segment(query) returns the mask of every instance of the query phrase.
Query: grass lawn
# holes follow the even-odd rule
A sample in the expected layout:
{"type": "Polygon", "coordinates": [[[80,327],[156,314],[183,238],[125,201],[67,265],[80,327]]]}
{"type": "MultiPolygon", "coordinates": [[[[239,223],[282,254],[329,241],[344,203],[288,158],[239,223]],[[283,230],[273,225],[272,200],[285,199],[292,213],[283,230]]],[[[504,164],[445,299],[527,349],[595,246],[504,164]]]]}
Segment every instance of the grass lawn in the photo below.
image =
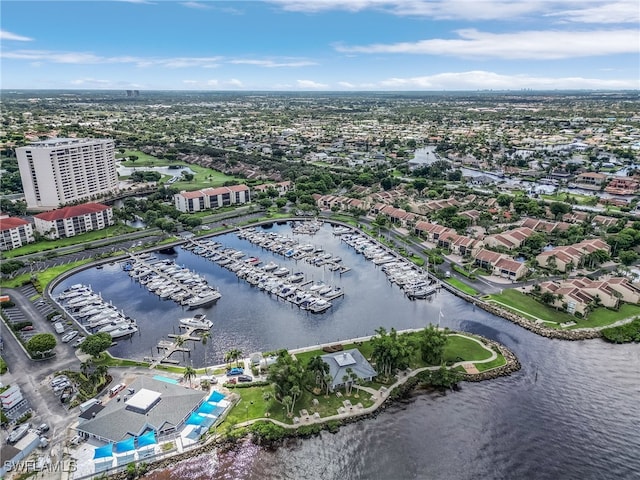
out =
{"type": "Polygon", "coordinates": [[[238,183],[244,183],[247,181],[238,177],[228,176],[219,171],[191,164],[186,164],[195,174],[194,179],[188,182],[179,180],[172,184],[171,186],[181,190],[193,191],[209,187],[217,187],[221,186],[228,181],[234,181],[238,183]]]}
{"type": "Polygon", "coordinates": [[[459,280],[454,278],[449,278],[444,280],[447,282],[447,283],[469,295],[470,295],[474,296],[478,294],[478,291],[459,280]]]}
{"type": "Polygon", "coordinates": [[[541,194],[541,197],[546,200],[554,201],[559,202],[563,202],[567,203],[569,199],[573,199],[577,205],[586,205],[591,204],[595,205],[594,200],[597,197],[587,195],[579,194],[569,194],[562,192],[564,193],[550,194],[541,194]]]}
{"type": "Polygon", "coordinates": [[[447,363],[455,363],[460,361],[471,360],[477,361],[486,359],[491,357],[492,353],[476,342],[471,339],[454,335],[448,336],[448,341],[444,353],[444,361],[447,363]]]}
{"type": "Polygon", "coordinates": [[[570,329],[607,326],[618,321],[631,317],[640,316],[640,306],[623,303],[618,311],[611,310],[604,307],[600,307],[589,314],[588,319],[576,319],[577,324],[570,329]]]}
{"type": "Polygon", "coordinates": [[[475,364],[478,371],[482,372],[505,365],[507,362],[505,357],[499,354],[498,357],[492,361],[485,363],[479,363],[475,364]]]}
{"type": "MultiPolygon", "coordinates": [[[[83,260],[63,265],[50,268],[44,271],[35,274],[39,284],[43,288],[56,277],[67,271],[82,265],[93,262],[92,258],[83,260]]],[[[31,273],[26,273],[11,279],[3,280],[0,284],[1,287],[8,288],[17,288],[30,282],[31,273]]]]}
{"type": "Polygon", "coordinates": [[[117,153],[116,156],[117,159],[134,155],[138,157],[138,159],[134,161],[121,161],[122,165],[126,167],[143,167],[166,166],[174,164],[178,165],[179,164],[183,165],[185,163],[177,162],[170,162],[165,159],[159,159],[155,157],[139,151],[126,150],[124,154],[117,153]]]}
{"type": "Polygon", "coordinates": [[[500,294],[489,295],[489,299],[497,302],[511,309],[516,313],[532,319],[539,319],[550,322],[561,323],[565,322],[576,321],[576,317],[567,313],[559,311],[554,308],[550,307],[539,302],[535,299],[516,290],[512,289],[506,289],[500,294]]]}
{"type": "Polygon", "coordinates": [[[6,259],[34,253],[53,251],[61,247],[66,247],[75,245],[79,246],[79,249],[84,249],[86,245],[94,241],[132,232],[139,230],[126,225],[115,225],[105,229],[88,232],[80,235],[56,240],[44,240],[31,244],[26,245],[9,251],[2,252],[2,257],[6,259]]]}

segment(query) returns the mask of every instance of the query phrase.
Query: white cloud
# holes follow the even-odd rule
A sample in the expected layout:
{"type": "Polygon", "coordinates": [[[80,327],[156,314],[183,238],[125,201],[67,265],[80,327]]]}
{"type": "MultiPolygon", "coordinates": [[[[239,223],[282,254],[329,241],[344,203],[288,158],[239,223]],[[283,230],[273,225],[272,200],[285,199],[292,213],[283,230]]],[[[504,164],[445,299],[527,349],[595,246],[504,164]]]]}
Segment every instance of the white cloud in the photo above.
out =
{"type": "Polygon", "coordinates": [[[242,59],[230,60],[229,63],[234,64],[241,64],[259,66],[269,68],[292,67],[300,67],[317,65],[317,63],[309,61],[286,61],[276,62],[272,60],[262,60],[242,59]]]}
{"type": "Polygon", "coordinates": [[[299,88],[308,89],[323,89],[328,88],[328,85],[320,83],[310,80],[297,80],[295,85],[299,88]]]}
{"type": "Polygon", "coordinates": [[[17,50],[10,52],[3,51],[0,55],[3,58],[53,63],[72,64],[133,64],[139,67],[151,67],[156,66],[170,68],[180,68],[193,67],[212,68],[217,67],[222,59],[222,57],[181,57],[159,58],[149,58],[129,56],[106,57],[84,52],[62,52],[35,50],[17,50]]]}
{"type": "Polygon", "coordinates": [[[337,82],[337,84],[341,87],[348,89],[352,89],[356,88],[356,85],[349,82],[343,81],[337,82]]]}
{"type": "Polygon", "coordinates": [[[27,37],[9,32],[8,31],[0,30],[0,40],[22,41],[33,41],[33,38],[27,37]]]}
{"type": "Polygon", "coordinates": [[[180,4],[188,8],[197,9],[208,9],[212,8],[208,5],[200,2],[191,1],[187,2],[184,2],[180,4]]]}
{"type": "Polygon", "coordinates": [[[460,72],[442,73],[429,76],[424,76],[404,78],[392,78],[379,82],[379,88],[387,90],[482,90],[491,89],[496,90],[549,89],[638,89],[638,81],[630,79],[626,80],[619,79],[615,80],[578,77],[538,77],[525,74],[521,75],[502,75],[494,72],[484,71],[460,72]]]}
{"type": "Polygon", "coordinates": [[[219,83],[218,80],[214,79],[210,79],[212,80],[208,80],[206,83],[207,86],[213,86],[211,87],[218,86],[219,83]]]}
{"type": "Polygon", "coordinates": [[[230,86],[239,88],[243,87],[243,83],[240,80],[236,79],[229,79],[228,81],[224,82],[225,84],[230,86]]]}
{"type": "Polygon", "coordinates": [[[593,23],[630,23],[637,22],[639,8],[636,0],[619,0],[613,3],[607,0],[441,0],[269,0],[287,11],[310,13],[317,13],[334,10],[352,12],[358,12],[366,10],[376,10],[399,16],[412,16],[451,20],[455,19],[472,20],[507,20],[525,17],[530,18],[540,15],[567,16],[571,21],[593,23]]]}
{"type": "Polygon", "coordinates": [[[547,14],[547,16],[554,17],[560,17],[570,22],[610,24],[617,23],[640,23],[640,6],[636,0],[624,0],[615,2],[588,6],[580,5],[581,8],[560,11],[547,14]]]}
{"type": "Polygon", "coordinates": [[[469,58],[536,59],[557,59],[631,53],[640,53],[640,31],[631,29],[584,31],[528,31],[496,34],[469,29],[457,31],[459,39],[436,39],[390,44],[377,44],[362,46],[345,46],[339,45],[335,47],[338,51],[348,53],[385,53],[442,55],[469,58]]]}

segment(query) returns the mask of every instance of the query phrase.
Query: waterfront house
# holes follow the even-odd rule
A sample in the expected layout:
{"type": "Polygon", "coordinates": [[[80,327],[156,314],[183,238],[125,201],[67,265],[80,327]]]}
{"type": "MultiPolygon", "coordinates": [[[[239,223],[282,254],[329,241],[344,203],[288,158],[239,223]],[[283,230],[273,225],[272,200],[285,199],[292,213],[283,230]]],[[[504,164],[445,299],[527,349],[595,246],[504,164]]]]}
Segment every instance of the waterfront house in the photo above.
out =
{"type": "Polygon", "coordinates": [[[245,185],[235,185],[215,188],[209,188],[193,191],[183,191],[174,195],[174,202],[176,209],[184,213],[188,213],[217,208],[230,205],[243,204],[250,201],[250,196],[249,187],[245,185]]]}
{"type": "Polygon", "coordinates": [[[333,353],[325,354],[321,356],[322,360],[329,366],[329,374],[332,379],[331,389],[334,390],[345,385],[345,376],[349,376],[350,372],[356,375],[359,381],[370,381],[377,375],[376,371],[370,364],[358,349],[352,349],[333,353]]]}

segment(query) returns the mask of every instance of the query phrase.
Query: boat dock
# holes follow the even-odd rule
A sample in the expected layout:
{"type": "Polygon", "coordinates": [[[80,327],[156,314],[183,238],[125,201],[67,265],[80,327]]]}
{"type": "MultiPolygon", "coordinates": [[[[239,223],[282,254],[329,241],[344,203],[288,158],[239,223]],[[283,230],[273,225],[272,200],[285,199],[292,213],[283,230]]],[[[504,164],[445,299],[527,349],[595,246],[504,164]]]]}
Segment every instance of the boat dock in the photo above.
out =
{"type": "Polygon", "coordinates": [[[175,342],[166,340],[161,340],[156,347],[159,355],[162,350],[163,352],[162,357],[151,360],[149,368],[151,369],[160,364],[170,364],[177,365],[181,362],[169,358],[174,353],[179,351],[188,353],[190,355],[191,350],[183,345],[185,341],[200,341],[203,339],[193,334],[197,331],[206,330],[205,328],[183,325],[179,325],[186,330],[184,333],[178,334],[173,333],[166,335],[170,338],[175,339],[175,342]]]}

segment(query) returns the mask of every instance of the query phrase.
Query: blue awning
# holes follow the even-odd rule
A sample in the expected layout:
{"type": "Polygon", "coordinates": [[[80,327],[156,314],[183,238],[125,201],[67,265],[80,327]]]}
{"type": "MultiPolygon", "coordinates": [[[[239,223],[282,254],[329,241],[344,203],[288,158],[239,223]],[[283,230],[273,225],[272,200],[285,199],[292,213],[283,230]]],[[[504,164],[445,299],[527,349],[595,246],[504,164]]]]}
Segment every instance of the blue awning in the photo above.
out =
{"type": "Polygon", "coordinates": [[[116,453],[122,453],[130,451],[135,450],[135,447],[134,442],[135,438],[134,437],[130,437],[126,439],[116,443],[115,445],[115,449],[116,453]]]}
{"type": "Polygon", "coordinates": [[[217,391],[213,391],[209,397],[208,400],[210,402],[218,402],[226,397],[221,393],[217,391]]]}
{"type": "Polygon", "coordinates": [[[157,444],[157,440],[155,435],[155,431],[152,430],[137,438],[138,446],[138,448],[140,448],[155,444],[157,444]]]}
{"type": "Polygon", "coordinates": [[[188,419],[187,418],[186,424],[191,425],[201,425],[206,419],[207,418],[195,412],[193,413],[192,413],[188,419]]]}
{"type": "Polygon", "coordinates": [[[94,460],[97,459],[111,457],[113,456],[113,444],[110,443],[101,447],[96,448],[94,451],[94,460]]]}
{"type": "Polygon", "coordinates": [[[216,407],[213,403],[205,402],[198,408],[197,413],[202,414],[207,414],[212,412],[216,407]]]}

